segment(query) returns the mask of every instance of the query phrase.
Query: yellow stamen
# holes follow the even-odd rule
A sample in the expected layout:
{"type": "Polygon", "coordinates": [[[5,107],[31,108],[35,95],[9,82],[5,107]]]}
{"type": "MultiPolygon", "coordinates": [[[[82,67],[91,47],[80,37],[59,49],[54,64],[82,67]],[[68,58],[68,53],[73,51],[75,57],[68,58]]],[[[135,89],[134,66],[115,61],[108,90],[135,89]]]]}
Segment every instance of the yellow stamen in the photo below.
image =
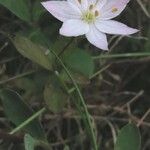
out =
{"type": "Polygon", "coordinates": [[[113,13],[117,12],[119,10],[115,7],[113,8],[112,8],[111,12],[112,10],[112,14],[113,13]]]}
{"type": "Polygon", "coordinates": [[[83,16],[83,20],[89,23],[93,22],[95,19],[95,14],[94,14],[90,12],[86,12],[83,16]]]}

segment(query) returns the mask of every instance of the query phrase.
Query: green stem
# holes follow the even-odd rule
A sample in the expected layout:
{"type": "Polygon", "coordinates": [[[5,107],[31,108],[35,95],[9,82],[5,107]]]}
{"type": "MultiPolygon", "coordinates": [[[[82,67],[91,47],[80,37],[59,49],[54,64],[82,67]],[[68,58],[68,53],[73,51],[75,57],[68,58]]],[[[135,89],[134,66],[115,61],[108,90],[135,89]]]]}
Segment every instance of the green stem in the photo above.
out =
{"type": "MultiPolygon", "coordinates": [[[[92,124],[91,118],[85,103],[84,100],[84,99],[75,80],[74,79],[67,68],[66,67],[62,61],[59,57],[54,51],[50,50],[56,58],[58,61],[62,66],[71,80],[74,86],[75,87],[81,102],[81,104],[85,113],[88,125],[89,125],[89,129],[91,134],[93,146],[94,148],[94,150],[98,150],[96,139],[96,137],[92,124]]],[[[49,52],[48,55],[49,57],[49,52]]]]}
{"type": "Polygon", "coordinates": [[[74,40],[75,38],[74,37],[72,38],[71,39],[61,51],[58,55],[59,56],[61,56],[64,52],[71,44],[74,40]]]}
{"type": "Polygon", "coordinates": [[[0,80],[0,85],[4,84],[13,80],[15,80],[19,78],[23,78],[22,77],[30,75],[38,71],[36,70],[32,71],[30,71],[20,74],[8,79],[1,81],[0,80]]]}
{"type": "Polygon", "coordinates": [[[62,85],[66,92],[67,90],[68,92],[68,87],[67,86],[60,76],[61,75],[57,72],[59,71],[55,71],[55,74],[62,85]]]}
{"type": "Polygon", "coordinates": [[[39,116],[46,111],[46,108],[43,108],[37,112],[30,117],[22,123],[17,127],[10,132],[9,134],[14,134],[19,131],[27,125],[32,121],[38,117],[39,116]]]}
{"type": "Polygon", "coordinates": [[[111,66],[111,64],[110,64],[106,66],[101,69],[92,75],[89,79],[93,79],[95,77],[100,74],[111,66]]]}
{"type": "Polygon", "coordinates": [[[68,90],[68,92],[69,94],[75,91],[77,89],[74,87],[68,90]]]}
{"type": "Polygon", "coordinates": [[[130,57],[139,57],[150,56],[150,52],[144,52],[146,53],[140,52],[142,53],[130,53],[116,54],[110,54],[104,55],[94,56],[93,58],[94,60],[99,59],[112,58],[117,58],[130,57]]]}

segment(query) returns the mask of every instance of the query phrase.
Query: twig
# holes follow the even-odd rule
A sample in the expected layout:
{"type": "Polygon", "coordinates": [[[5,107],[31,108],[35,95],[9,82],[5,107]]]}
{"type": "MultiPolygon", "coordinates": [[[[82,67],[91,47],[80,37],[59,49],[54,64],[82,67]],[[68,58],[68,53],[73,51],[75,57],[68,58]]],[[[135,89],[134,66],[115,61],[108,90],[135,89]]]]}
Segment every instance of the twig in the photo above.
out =
{"type": "Polygon", "coordinates": [[[19,142],[19,143],[23,141],[23,137],[19,136],[11,135],[5,132],[0,130],[0,139],[2,139],[8,141],[15,142],[19,142]]]}
{"type": "Polygon", "coordinates": [[[114,146],[117,140],[117,136],[116,131],[112,123],[107,119],[106,120],[106,121],[108,124],[111,130],[113,138],[113,140],[114,146]]]}
{"type": "Polygon", "coordinates": [[[122,40],[123,36],[119,36],[111,47],[110,50],[111,52],[113,50],[118,43],[122,40]]]}
{"type": "Polygon", "coordinates": [[[144,91],[142,89],[141,91],[136,94],[138,95],[135,95],[132,99],[122,106],[121,107],[123,110],[127,105],[131,105],[131,103],[132,103],[138,99],[139,97],[143,95],[144,91]]]}
{"type": "Polygon", "coordinates": [[[136,53],[129,53],[115,54],[108,54],[110,55],[105,54],[97,56],[94,56],[93,58],[94,60],[101,59],[115,58],[123,58],[136,57],[141,57],[150,56],[150,52],[140,52],[142,53],[138,52],[136,53]]]}
{"type": "Polygon", "coordinates": [[[138,127],[142,124],[144,120],[150,113],[150,109],[147,110],[147,111],[139,121],[137,125],[138,127]]]}
{"type": "Polygon", "coordinates": [[[89,79],[93,79],[95,77],[100,74],[111,66],[111,64],[110,64],[108,65],[107,65],[92,75],[89,79]]]}
{"type": "Polygon", "coordinates": [[[4,84],[13,80],[15,80],[19,78],[23,78],[22,77],[30,75],[36,72],[38,70],[33,70],[35,71],[29,71],[15,76],[5,80],[1,81],[0,80],[0,85],[4,84]]]}
{"type": "Polygon", "coordinates": [[[16,133],[26,126],[27,125],[32,121],[38,117],[47,110],[45,109],[47,108],[43,108],[37,112],[30,117],[22,123],[17,127],[10,132],[11,135],[16,133]]]}
{"type": "Polygon", "coordinates": [[[8,42],[5,42],[3,46],[0,48],[0,52],[2,52],[3,49],[8,46],[8,42]]]}
{"type": "Polygon", "coordinates": [[[137,2],[140,6],[143,11],[148,18],[150,18],[150,15],[148,11],[145,7],[141,1],[142,0],[136,0],[137,2]]]}

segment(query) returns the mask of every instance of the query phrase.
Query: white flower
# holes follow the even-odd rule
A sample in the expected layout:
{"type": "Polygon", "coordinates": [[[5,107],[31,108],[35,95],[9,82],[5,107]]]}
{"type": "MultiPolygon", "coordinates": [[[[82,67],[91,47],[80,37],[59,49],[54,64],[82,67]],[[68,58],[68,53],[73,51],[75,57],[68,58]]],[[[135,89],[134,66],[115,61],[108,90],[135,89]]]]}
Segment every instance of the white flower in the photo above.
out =
{"type": "Polygon", "coordinates": [[[108,50],[108,45],[107,38],[105,33],[109,34],[126,35],[132,34],[137,32],[139,30],[131,28],[119,22],[113,20],[109,20],[117,16],[123,11],[127,4],[128,4],[129,0],[68,0],[66,1],[52,1],[42,2],[42,4],[52,15],[58,19],[63,22],[63,24],[59,31],[61,35],[67,36],[69,37],[74,36],[74,37],[82,35],[86,34],[85,35],[86,37],[89,42],[99,48],[104,50],[108,50]]]}

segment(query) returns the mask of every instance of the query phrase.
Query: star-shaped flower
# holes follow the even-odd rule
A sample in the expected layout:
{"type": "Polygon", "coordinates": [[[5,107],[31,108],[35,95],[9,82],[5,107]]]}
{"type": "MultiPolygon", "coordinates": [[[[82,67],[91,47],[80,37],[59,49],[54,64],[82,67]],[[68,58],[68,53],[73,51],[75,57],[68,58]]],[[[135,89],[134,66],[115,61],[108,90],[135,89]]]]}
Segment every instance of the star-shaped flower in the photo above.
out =
{"type": "Polygon", "coordinates": [[[59,31],[61,35],[67,36],[69,37],[74,36],[74,37],[82,35],[86,34],[85,35],[86,37],[89,42],[99,48],[104,50],[108,50],[108,45],[107,38],[105,33],[110,34],[125,35],[129,35],[137,32],[139,30],[131,28],[126,25],[116,21],[112,20],[111,19],[119,15],[125,8],[129,1],[130,0],[68,0],[66,1],[52,1],[42,2],[42,4],[52,15],[58,19],[63,22],[63,24],[59,31]]]}

